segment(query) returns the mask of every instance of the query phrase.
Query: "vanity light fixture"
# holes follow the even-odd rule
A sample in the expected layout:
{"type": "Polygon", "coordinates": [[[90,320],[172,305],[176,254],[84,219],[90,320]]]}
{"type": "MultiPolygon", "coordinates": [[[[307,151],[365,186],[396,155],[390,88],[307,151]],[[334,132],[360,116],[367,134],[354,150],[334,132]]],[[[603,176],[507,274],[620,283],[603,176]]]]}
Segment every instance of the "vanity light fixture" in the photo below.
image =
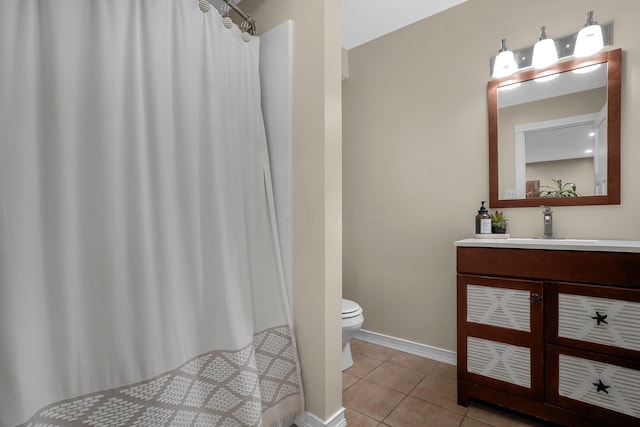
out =
{"type": "Polygon", "coordinates": [[[495,78],[502,78],[510,75],[515,73],[518,69],[514,56],[513,52],[509,50],[506,44],[506,39],[502,39],[502,45],[495,60],[492,77],[495,78]]]}
{"type": "Polygon", "coordinates": [[[545,68],[558,62],[558,56],[554,40],[549,37],[546,32],[546,27],[542,26],[538,42],[533,47],[532,66],[537,69],[545,68]]]}
{"type": "Polygon", "coordinates": [[[602,29],[598,23],[593,20],[593,11],[589,11],[587,21],[585,25],[578,33],[574,50],[574,56],[580,58],[589,56],[598,52],[604,48],[603,36],[602,29]]]}
{"type": "MultiPolygon", "coordinates": [[[[502,47],[496,56],[491,58],[489,62],[491,79],[501,79],[512,75],[517,72],[530,67],[541,71],[537,73],[537,77],[543,77],[547,72],[543,69],[553,65],[561,60],[571,57],[588,57],[603,49],[603,46],[611,46],[613,29],[613,23],[598,25],[593,19],[593,12],[588,12],[587,25],[578,32],[553,39],[549,38],[546,32],[546,27],[542,27],[540,37],[536,44],[514,50],[507,49],[505,39],[502,40],[502,47]],[[545,49],[549,51],[548,56],[542,56],[545,49]],[[548,61],[548,65],[543,64],[548,61]]],[[[587,70],[580,70],[586,73],[587,70]]]]}

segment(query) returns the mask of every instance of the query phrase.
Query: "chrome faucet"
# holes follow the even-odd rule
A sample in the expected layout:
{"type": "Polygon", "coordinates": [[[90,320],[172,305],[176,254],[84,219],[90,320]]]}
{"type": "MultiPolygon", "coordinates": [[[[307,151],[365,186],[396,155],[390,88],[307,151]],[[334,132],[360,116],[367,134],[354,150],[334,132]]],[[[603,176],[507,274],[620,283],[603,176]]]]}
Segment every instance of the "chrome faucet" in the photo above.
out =
{"type": "Polygon", "coordinates": [[[543,212],[543,217],[544,233],[543,238],[548,239],[554,239],[553,230],[553,226],[552,211],[550,207],[541,206],[546,209],[543,212]]]}

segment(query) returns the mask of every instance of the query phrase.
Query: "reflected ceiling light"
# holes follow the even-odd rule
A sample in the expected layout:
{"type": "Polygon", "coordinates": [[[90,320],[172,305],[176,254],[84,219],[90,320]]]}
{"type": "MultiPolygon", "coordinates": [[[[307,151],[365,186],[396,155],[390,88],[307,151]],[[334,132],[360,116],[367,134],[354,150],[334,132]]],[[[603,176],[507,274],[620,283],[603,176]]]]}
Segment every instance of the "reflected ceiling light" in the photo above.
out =
{"type": "Polygon", "coordinates": [[[506,39],[502,39],[502,46],[497,55],[495,59],[492,77],[495,78],[502,78],[510,75],[516,72],[518,69],[514,56],[513,52],[509,50],[506,44],[506,39]]]}
{"type": "Polygon", "coordinates": [[[557,74],[551,74],[535,78],[534,81],[540,83],[542,83],[550,81],[555,79],[561,74],[555,73],[557,74]]]}
{"type": "Polygon", "coordinates": [[[602,32],[602,28],[593,19],[593,11],[589,11],[587,21],[584,27],[578,32],[574,52],[574,57],[585,57],[594,54],[603,49],[604,45],[602,32]]]}
{"type": "Polygon", "coordinates": [[[583,74],[591,72],[597,70],[602,64],[600,63],[574,69],[572,72],[578,74],[583,74]]]}
{"type": "Polygon", "coordinates": [[[514,83],[513,83],[506,85],[500,86],[498,87],[498,91],[507,91],[515,89],[520,86],[521,86],[522,83],[518,82],[514,83]]]}
{"type": "Polygon", "coordinates": [[[593,149],[589,149],[585,150],[586,155],[587,154],[589,154],[593,153],[593,149]]]}
{"type": "Polygon", "coordinates": [[[537,69],[545,68],[558,62],[558,56],[554,40],[548,37],[545,26],[541,26],[541,33],[538,41],[534,46],[532,60],[532,66],[537,69]]]}

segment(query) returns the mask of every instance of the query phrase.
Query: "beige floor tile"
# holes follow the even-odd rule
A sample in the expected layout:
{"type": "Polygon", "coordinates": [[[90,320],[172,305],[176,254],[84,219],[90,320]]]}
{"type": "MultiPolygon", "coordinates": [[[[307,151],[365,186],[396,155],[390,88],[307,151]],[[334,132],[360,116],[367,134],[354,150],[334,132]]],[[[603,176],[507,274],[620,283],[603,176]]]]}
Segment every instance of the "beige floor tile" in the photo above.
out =
{"type": "Polygon", "coordinates": [[[384,362],[364,377],[365,379],[372,382],[406,394],[410,392],[424,377],[423,373],[399,366],[386,362],[384,362]]]}
{"type": "Polygon", "coordinates": [[[489,424],[483,423],[485,422],[480,421],[470,418],[468,416],[463,419],[462,425],[461,423],[460,427],[494,427],[489,424]]]}
{"type": "Polygon", "coordinates": [[[384,362],[378,359],[372,358],[356,352],[352,352],[354,363],[351,367],[344,371],[342,371],[360,378],[365,376],[374,369],[378,366],[384,362]]]}
{"type": "Polygon", "coordinates": [[[409,396],[401,402],[384,421],[388,425],[394,427],[458,427],[465,416],[409,396]]]}
{"type": "Polygon", "coordinates": [[[441,378],[452,379],[457,382],[457,366],[441,362],[437,362],[436,366],[429,372],[429,375],[441,377],[441,378]]]}
{"type": "Polygon", "coordinates": [[[343,387],[343,405],[346,409],[345,416],[349,427],[427,427],[431,426],[444,427],[539,427],[547,425],[542,422],[488,405],[475,402],[468,409],[457,404],[457,390],[456,367],[362,341],[352,339],[352,350],[354,365],[342,373],[343,387]]]}
{"type": "Polygon", "coordinates": [[[388,415],[405,396],[404,394],[398,392],[368,381],[363,379],[347,389],[343,394],[343,407],[353,409],[371,418],[381,421],[388,415]]]}
{"type": "Polygon", "coordinates": [[[402,352],[398,352],[389,359],[388,358],[388,362],[407,368],[415,370],[426,374],[432,370],[439,362],[433,360],[410,354],[402,352]]]}
{"type": "Polygon", "coordinates": [[[385,347],[363,341],[355,339],[353,339],[350,344],[352,352],[356,352],[375,359],[382,360],[387,360],[399,352],[395,350],[385,347]]]}
{"type": "Polygon", "coordinates": [[[348,427],[374,427],[378,426],[379,422],[348,407],[345,412],[345,416],[347,423],[348,427]]]}
{"type": "Polygon", "coordinates": [[[346,372],[342,372],[342,391],[346,390],[349,387],[358,381],[360,378],[346,372]]]}
{"type": "Polygon", "coordinates": [[[535,420],[528,417],[515,414],[511,412],[490,406],[473,403],[470,407],[466,417],[476,420],[481,421],[495,427],[537,427],[544,426],[547,424],[535,420]]]}
{"type": "Polygon", "coordinates": [[[415,397],[460,414],[465,415],[469,409],[457,404],[457,386],[456,367],[442,363],[438,363],[413,390],[410,394],[415,397]]]}

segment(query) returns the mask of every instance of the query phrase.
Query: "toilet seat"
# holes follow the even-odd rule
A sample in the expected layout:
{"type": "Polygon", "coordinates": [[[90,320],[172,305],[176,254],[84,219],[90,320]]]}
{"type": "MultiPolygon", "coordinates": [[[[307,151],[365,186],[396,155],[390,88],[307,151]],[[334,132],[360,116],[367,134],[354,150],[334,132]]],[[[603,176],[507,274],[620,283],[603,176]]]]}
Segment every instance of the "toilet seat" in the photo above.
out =
{"type": "Polygon", "coordinates": [[[342,371],[353,365],[353,358],[351,352],[350,342],[363,325],[364,321],[363,310],[356,302],[342,298],[342,317],[341,321],[342,325],[342,371]]]}
{"type": "Polygon", "coordinates": [[[348,319],[356,317],[362,315],[363,311],[361,307],[355,302],[351,300],[346,299],[342,299],[342,319],[348,319]]]}

